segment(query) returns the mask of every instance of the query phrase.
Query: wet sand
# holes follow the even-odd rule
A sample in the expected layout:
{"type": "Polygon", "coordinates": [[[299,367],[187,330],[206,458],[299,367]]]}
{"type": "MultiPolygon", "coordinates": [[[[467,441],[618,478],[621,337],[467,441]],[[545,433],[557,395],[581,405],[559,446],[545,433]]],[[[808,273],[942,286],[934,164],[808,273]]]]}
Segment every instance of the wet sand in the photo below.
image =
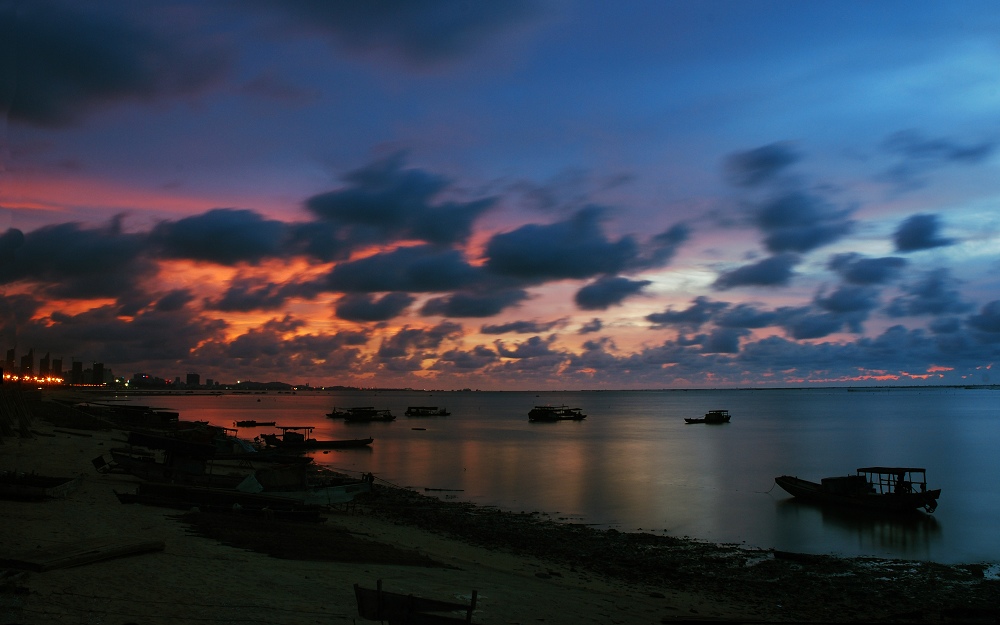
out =
{"type": "Polygon", "coordinates": [[[164,549],[43,572],[7,573],[0,591],[0,623],[360,623],[352,584],[373,587],[380,578],[388,591],[466,602],[474,589],[479,593],[474,624],[570,623],[665,623],[686,621],[787,622],[996,622],[1000,581],[984,578],[982,565],[946,566],[929,563],[775,553],[646,534],[630,534],[557,523],[537,514],[513,514],[379,486],[350,510],[330,510],[321,524],[242,519],[230,523],[215,516],[119,502],[114,493],[133,491],[138,480],[128,475],[96,472],[90,460],[125,442],[124,431],[77,429],[35,418],[32,438],[0,438],[0,469],[85,478],[68,497],[40,502],[0,501],[3,521],[0,558],[62,545],[69,549],[90,539],[162,541],[164,549]]]}

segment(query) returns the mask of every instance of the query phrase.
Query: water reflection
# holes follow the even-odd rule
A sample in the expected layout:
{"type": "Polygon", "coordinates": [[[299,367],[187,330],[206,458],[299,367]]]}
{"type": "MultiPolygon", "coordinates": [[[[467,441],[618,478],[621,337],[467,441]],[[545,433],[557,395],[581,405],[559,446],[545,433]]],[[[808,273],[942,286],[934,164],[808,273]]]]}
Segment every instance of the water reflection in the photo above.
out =
{"type": "Polygon", "coordinates": [[[777,519],[780,529],[791,530],[788,535],[783,532],[787,549],[815,552],[827,552],[835,545],[850,539],[861,552],[896,557],[915,559],[931,559],[934,549],[942,543],[942,531],[938,520],[933,516],[917,511],[901,514],[886,514],[861,509],[843,508],[795,499],[785,499],[776,504],[777,519]],[[812,532],[807,530],[816,528],[819,532],[812,532]]]}

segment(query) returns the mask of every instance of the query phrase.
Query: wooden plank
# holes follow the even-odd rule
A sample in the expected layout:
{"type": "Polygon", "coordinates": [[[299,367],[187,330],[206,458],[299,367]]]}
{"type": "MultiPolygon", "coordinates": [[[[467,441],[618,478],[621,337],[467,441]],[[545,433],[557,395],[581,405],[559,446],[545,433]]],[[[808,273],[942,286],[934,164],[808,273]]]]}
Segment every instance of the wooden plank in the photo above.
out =
{"type": "Polygon", "coordinates": [[[61,543],[44,548],[27,551],[8,557],[0,557],[0,566],[23,569],[40,572],[92,563],[124,556],[163,550],[165,546],[164,541],[131,539],[121,540],[113,538],[99,538],[71,543],[61,543]]]}

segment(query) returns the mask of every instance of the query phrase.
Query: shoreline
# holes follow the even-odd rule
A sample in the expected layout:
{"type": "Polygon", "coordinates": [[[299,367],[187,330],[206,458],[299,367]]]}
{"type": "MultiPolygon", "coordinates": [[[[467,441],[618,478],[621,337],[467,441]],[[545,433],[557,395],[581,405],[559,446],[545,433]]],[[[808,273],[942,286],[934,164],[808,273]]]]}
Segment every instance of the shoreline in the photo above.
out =
{"type": "Polygon", "coordinates": [[[1000,581],[985,578],[983,565],[943,565],[924,562],[795,554],[560,523],[538,514],[517,513],[434,498],[409,490],[378,487],[350,511],[330,510],[324,523],[259,523],[237,537],[236,522],[216,522],[212,539],[202,534],[209,521],[181,517],[182,511],[120,503],[113,492],[131,489],[139,480],[128,475],[96,473],[90,461],[125,439],[121,429],[83,429],[37,416],[31,424],[32,438],[0,438],[0,471],[15,469],[49,475],[84,476],[78,490],[64,498],[40,502],[2,502],[9,530],[0,543],[0,557],[103,537],[163,540],[163,550],[20,576],[0,589],[0,623],[117,622],[165,623],[199,619],[260,623],[351,622],[358,619],[352,584],[371,587],[381,578],[387,590],[445,599],[480,593],[473,623],[664,623],[695,620],[801,622],[997,622],[1000,581]],[[353,562],[338,561],[348,545],[355,546],[353,562]],[[290,557],[264,555],[283,546],[290,557]],[[299,552],[288,546],[301,538],[299,552]]]}

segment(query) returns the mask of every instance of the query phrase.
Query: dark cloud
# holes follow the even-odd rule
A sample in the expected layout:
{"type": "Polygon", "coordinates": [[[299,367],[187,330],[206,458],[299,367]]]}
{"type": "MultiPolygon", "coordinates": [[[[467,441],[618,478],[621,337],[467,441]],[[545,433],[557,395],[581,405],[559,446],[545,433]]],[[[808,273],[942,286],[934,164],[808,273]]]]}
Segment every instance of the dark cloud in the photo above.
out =
{"type": "Polygon", "coordinates": [[[879,293],[875,288],[853,285],[846,285],[838,288],[829,294],[822,293],[817,295],[815,302],[819,307],[833,313],[847,313],[868,312],[878,307],[879,303],[879,293]]]}
{"type": "Polygon", "coordinates": [[[544,339],[537,336],[531,337],[525,341],[517,344],[513,349],[509,348],[500,340],[494,341],[498,354],[504,358],[519,359],[527,359],[556,356],[558,352],[552,351],[551,346],[555,339],[554,335],[544,339]]]}
{"type": "Polygon", "coordinates": [[[379,358],[408,358],[416,353],[423,355],[437,355],[428,353],[438,348],[445,340],[461,338],[462,334],[462,325],[445,321],[431,328],[412,328],[408,326],[403,327],[395,334],[384,339],[378,351],[379,358]]]}
{"type": "Polygon", "coordinates": [[[559,319],[549,322],[518,321],[502,324],[492,325],[486,324],[480,327],[480,333],[496,335],[509,333],[530,334],[534,334],[549,331],[554,328],[565,323],[564,319],[559,319]]]}
{"type": "Polygon", "coordinates": [[[273,311],[280,309],[291,297],[302,296],[311,296],[315,294],[312,285],[304,285],[296,283],[281,284],[268,282],[252,277],[237,276],[233,280],[219,299],[205,301],[206,308],[227,312],[273,311]]]}
{"type": "Polygon", "coordinates": [[[640,257],[630,264],[630,268],[638,269],[657,268],[664,266],[671,261],[681,245],[689,239],[692,229],[686,224],[676,224],[664,232],[654,236],[641,252],[640,257]]]}
{"type": "Polygon", "coordinates": [[[372,164],[348,174],[343,179],[351,186],[311,197],[305,203],[306,208],[316,216],[341,227],[341,236],[355,245],[402,240],[418,240],[437,245],[448,245],[465,242],[469,237],[475,220],[495,204],[495,198],[490,198],[461,202],[442,199],[450,184],[446,179],[417,169],[404,169],[402,154],[372,164]]]}
{"type": "Polygon", "coordinates": [[[510,232],[494,235],[486,247],[487,267],[492,273],[529,280],[583,279],[602,274],[614,274],[627,267],[637,258],[638,248],[633,238],[625,237],[615,242],[607,239],[601,229],[602,208],[589,207],[579,211],[568,220],[547,225],[529,224],[510,232]]]}
{"type": "Polygon", "coordinates": [[[903,295],[894,298],[886,308],[886,312],[893,317],[924,315],[940,315],[965,312],[972,308],[970,304],[962,301],[959,291],[954,287],[961,282],[952,278],[948,269],[942,268],[926,272],[918,281],[902,286],[903,295]]]}
{"type": "Polygon", "coordinates": [[[500,361],[499,355],[493,350],[483,345],[478,345],[469,350],[449,350],[442,353],[431,368],[436,370],[455,369],[466,371],[482,370],[500,361]]]}
{"type": "Polygon", "coordinates": [[[578,290],[575,296],[575,303],[581,310],[604,310],[612,306],[620,305],[624,299],[641,292],[643,288],[652,283],[648,280],[632,280],[617,276],[604,276],[578,290]]]}
{"type": "Polygon", "coordinates": [[[603,328],[603,322],[598,318],[593,318],[592,320],[582,325],[578,332],[580,335],[598,332],[603,328]]]}
{"type": "Polygon", "coordinates": [[[718,353],[735,354],[740,352],[740,339],[751,334],[746,330],[742,330],[734,328],[716,328],[701,340],[703,353],[718,353]]]}
{"type": "Polygon", "coordinates": [[[42,306],[43,302],[30,295],[24,294],[8,295],[0,294],[0,339],[5,340],[8,347],[16,345],[18,341],[20,330],[28,326],[36,313],[42,306]]]}
{"type": "Polygon", "coordinates": [[[399,248],[395,250],[336,265],[326,278],[325,283],[329,289],[347,292],[444,292],[484,284],[486,279],[481,270],[468,264],[461,253],[456,250],[447,250],[425,245],[399,248]]]}
{"type": "Polygon", "coordinates": [[[906,219],[897,229],[894,234],[894,242],[897,251],[908,252],[951,245],[956,241],[943,237],[938,234],[940,226],[937,214],[917,214],[906,219]]]}
{"type": "Polygon", "coordinates": [[[418,66],[431,65],[466,56],[502,32],[524,21],[535,13],[535,4],[526,0],[516,0],[500,3],[470,4],[457,0],[437,0],[415,3],[404,0],[384,0],[377,2],[329,2],[325,0],[257,0],[257,4],[282,12],[294,19],[297,28],[322,33],[332,37],[338,46],[352,53],[388,55],[402,62],[418,66]]]}
{"type": "Polygon", "coordinates": [[[783,308],[776,311],[781,319],[781,325],[790,336],[797,340],[822,338],[841,330],[848,319],[843,315],[827,312],[816,312],[807,306],[799,308],[783,308]]]}
{"type": "Polygon", "coordinates": [[[716,315],[730,306],[723,302],[714,302],[703,296],[698,296],[687,309],[674,311],[672,307],[661,313],[653,313],[646,316],[646,320],[657,326],[676,326],[693,329],[697,329],[703,324],[709,321],[716,315]]]}
{"type": "Polygon", "coordinates": [[[279,257],[285,253],[288,230],[284,222],[266,219],[256,212],[242,209],[220,209],[210,210],[202,214],[184,218],[173,222],[167,221],[157,224],[149,234],[150,241],[158,248],[160,255],[169,258],[179,258],[217,263],[223,265],[235,265],[241,263],[257,263],[268,258],[279,257]]]}
{"type": "Polygon", "coordinates": [[[195,296],[187,289],[175,289],[162,296],[156,301],[155,306],[156,310],[163,312],[173,312],[181,310],[189,303],[195,300],[195,296]]]}
{"type": "Polygon", "coordinates": [[[733,154],[726,158],[724,168],[727,180],[733,185],[741,187],[755,187],[771,181],[782,171],[799,160],[799,156],[791,148],[787,143],[775,143],[747,151],[733,154]]]}
{"type": "Polygon", "coordinates": [[[783,286],[788,284],[794,274],[792,270],[801,261],[800,257],[794,254],[779,254],[762,260],[756,263],[750,264],[719,275],[713,284],[713,289],[722,290],[744,286],[783,286]]]}
{"type": "Polygon", "coordinates": [[[896,278],[907,263],[906,259],[895,257],[865,258],[855,253],[843,253],[832,256],[828,263],[827,267],[836,272],[848,283],[858,285],[864,285],[883,284],[896,278]]]}
{"type": "Polygon", "coordinates": [[[474,291],[458,292],[447,296],[429,299],[421,309],[421,314],[428,316],[436,315],[450,317],[484,318],[492,316],[511,306],[515,306],[528,299],[528,293],[520,289],[499,289],[491,291],[474,291]]]}
{"type": "Polygon", "coordinates": [[[996,147],[995,143],[986,141],[972,144],[962,144],[947,138],[929,138],[914,130],[905,130],[890,135],[882,143],[882,149],[892,155],[899,158],[899,162],[888,170],[883,177],[903,189],[918,188],[924,184],[923,176],[928,172],[950,164],[964,164],[969,165],[981,163],[992,155],[996,147]]]}
{"type": "Polygon", "coordinates": [[[928,327],[934,334],[953,334],[959,332],[961,329],[961,324],[960,320],[954,317],[945,317],[932,319],[928,325],[928,327]]]}
{"type": "Polygon", "coordinates": [[[774,311],[761,310],[752,304],[738,304],[722,311],[714,317],[714,323],[719,326],[724,327],[755,329],[776,325],[780,320],[780,316],[774,311]]]}
{"type": "MultiPolygon", "coordinates": [[[[59,126],[73,123],[93,110],[124,100],[158,100],[166,97],[198,93],[219,81],[228,69],[229,59],[226,53],[178,29],[175,21],[139,20],[129,4],[34,1],[0,6],[4,13],[0,21],[0,48],[5,55],[0,66],[0,108],[6,111],[11,121],[41,126],[59,126]]],[[[155,11],[157,6],[143,7],[155,11]]]]}
{"type": "Polygon", "coordinates": [[[336,304],[336,313],[338,317],[350,321],[365,322],[386,321],[400,315],[414,301],[413,297],[405,293],[389,293],[379,298],[366,294],[348,294],[341,298],[336,304]]]}
{"type": "Polygon", "coordinates": [[[970,316],[967,321],[970,326],[979,331],[994,334],[1000,333],[1000,300],[994,300],[983,306],[978,314],[970,316]]]}
{"type": "Polygon", "coordinates": [[[837,210],[818,196],[801,191],[792,191],[763,202],[754,207],[753,216],[755,223],[765,235],[764,244],[771,253],[794,252],[803,253],[834,242],[851,232],[853,228],[853,221],[849,220],[850,210],[837,210]]]}
{"type": "Polygon", "coordinates": [[[21,230],[14,228],[10,228],[0,236],[0,272],[6,266],[12,265],[16,260],[15,253],[25,243],[25,236],[21,230]]]}
{"type": "MultiPolygon", "coordinates": [[[[23,236],[23,243],[14,249],[13,259],[8,255],[0,264],[0,285],[22,281],[40,284],[45,293],[53,297],[80,299],[104,297],[116,298],[137,289],[137,285],[155,274],[155,267],[145,255],[146,244],[144,235],[123,233],[120,219],[116,218],[104,227],[87,228],[77,223],[67,223],[42,227],[23,236]]],[[[22,237],[9,231],[4,236],[9,248],[22,237]]]]}

